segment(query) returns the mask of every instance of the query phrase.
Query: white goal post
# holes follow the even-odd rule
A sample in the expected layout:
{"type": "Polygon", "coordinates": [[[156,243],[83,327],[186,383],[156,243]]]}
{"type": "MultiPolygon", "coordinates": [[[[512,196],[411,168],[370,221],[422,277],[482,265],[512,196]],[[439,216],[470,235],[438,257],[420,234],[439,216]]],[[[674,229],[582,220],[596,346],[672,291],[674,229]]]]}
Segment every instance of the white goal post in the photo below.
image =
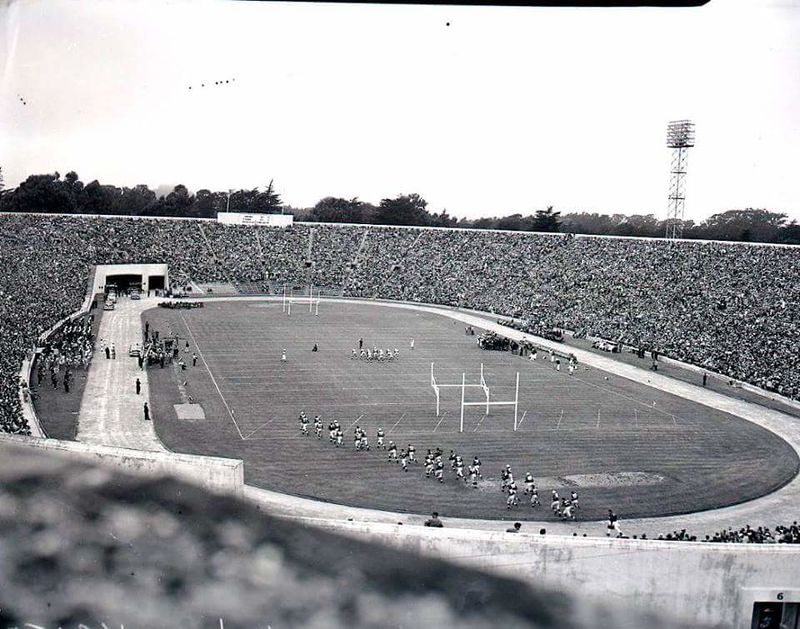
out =
{"type": "Polygon", "coordinates": [[[480,384],[465,384],[464,381],[465,374],[462,373],[462,383],[452,383],[438,384],[435,378],[434,367],[433,361],[431,364],[431,385],[434,391],[436,399],[436,416],[440,416],[440,388],[454,387],[458,387],[462,388],[467,387],[479,387],[483,390],[486,397],[486,403],[489,404],[489,390],[484,378],[484,368],[482,362],[480,366],[480,384]]]}
{"type": "Polygon", "coordinates": [[[518,425],[518,409],[519,387],[519,371],[516,374],[515,397],[513,401],[489,401],[488,386],[487,389],[487,402],[465,402],[465,394],[467,385],[465,383],[465,374],[462,374],[462,390],[461,405],[460,432],[463,432],[464,416],[464,409],[468,406],[486,406],[486,415],[489,416],[491,406],[514,406],[514,431],[517,431],[518,425]]]}
{"type": "Polygon", "coordinates": [[[291,308],[292,304],[308,304],[310,315],[312,312],[315,316],[319,316],[319,305],[320,299],[318,290],[315,298],[313,283],[309,288],[309,296],[294,296],[292,291],[287,292],[287,287],[284,283],[282,301],[282,309],[289,317],[291,314],[291,308]]]}
{"type": "Polygon", "coordinates": [[[485,414],[489,415],[492,406],[514,406],[514,432],[518,427],[519,373],[518,371],[516,375],[515,396],[514,400],[500,401],[491,401],[490,396],[490,389],[486,382],[484,374],[484,366],[481,362],[480,371],[480,383],[466,383],[466,373],[462,371],[462,379],[461,383],[438,383],[435,378],[434,363],[431,363],[431,385],[434,391],[436,402],[436,416],[440,416],[440,389],[448,387],[452,388],[457,387],[461,388],[460,423],[459,431],[463,433],[464,417],[464,411],[467,406],[478,406],[485,407],[485,414]],[[466,389],[470,387],[477,387],[482,389],[486,399],[480,402],[466,402],[466,389]]]}

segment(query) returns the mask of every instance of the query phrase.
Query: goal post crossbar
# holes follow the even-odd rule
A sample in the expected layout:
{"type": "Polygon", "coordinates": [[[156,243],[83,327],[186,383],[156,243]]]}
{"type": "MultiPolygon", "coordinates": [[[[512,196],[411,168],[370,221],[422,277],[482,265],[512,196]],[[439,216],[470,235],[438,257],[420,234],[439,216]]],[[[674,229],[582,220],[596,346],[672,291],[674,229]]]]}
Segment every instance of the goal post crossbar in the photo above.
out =
{"type": "Polygon", "coordinates": [[[487,398],[485,402],[466,402],[465,395],[467,387],[465,377],[465,373],[462,373],[461,417],[460,420],[460,432],[463,432],[464,416],[464,411],[467,406],[478,406],[485,407],[485,413],[488,417],[491,406],[514,406],[514,424],[513,429],[517,432],[518,424],[519,379],[519,371],[516,375],[515,393],[515,397],[513,401],[489,401],[488,385],[485,390],[487,398]]]}
{"type": "MultiPolygon", "coordinates": [[[[489,402],[488,405],[491,406],[497,406],[508,405],[512,406],[516,405],[516,401],[496,401],[494,402],[489,402]]],[[[488,404],[485,402],[464,402],[464,406],[480,406],[484,407],[488,404]]]]}
{"type": "MultiPolygon", "coordinates": [[[[486,402],[480,404],[488,404],[490,395],[489,388],[485,383],[483,362],[480,366],[480,384],[467,384],[463,382],[464,378],[462,376],[462,383],[446,383],[440,384],[436,382],[434,370],[434,364],[432,361],[431,366],[431,385],[434,391],[436,399],[436,416],[440,416],[440,388],[464,388],[475,387],[483,389],[486,398],[486,402]]],[[[488,405],[487,410],[488,413],[488,405]]]]}

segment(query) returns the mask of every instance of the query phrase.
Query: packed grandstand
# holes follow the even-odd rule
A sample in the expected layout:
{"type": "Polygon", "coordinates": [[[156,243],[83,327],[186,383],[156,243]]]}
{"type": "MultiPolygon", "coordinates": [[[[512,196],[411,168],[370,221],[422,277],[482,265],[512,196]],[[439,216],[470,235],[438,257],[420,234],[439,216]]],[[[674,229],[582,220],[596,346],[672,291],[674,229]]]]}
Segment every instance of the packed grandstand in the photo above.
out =
{"type": "Polygon", "coordinates": [[[300,288],[312,284],[326,294],[413,301],[471,308],[524,319],[532,331],[559,328],[643,347],[795,399],[800,398],[800,357],[795,348],[800,329],[800,248],[709,242],[590,237],[557,234],[314,224],[297,224],[285,229],[225,225],[206,221],[0,214],[0,345],[0,430],[28,434],[18,400],[20,364],[42,333],[81,306],[92,265],[131,262],[169,264],[171,289],[182,292],[204,284],[225,283],[241,293],[277,293],[286,285],[300,288]]]}

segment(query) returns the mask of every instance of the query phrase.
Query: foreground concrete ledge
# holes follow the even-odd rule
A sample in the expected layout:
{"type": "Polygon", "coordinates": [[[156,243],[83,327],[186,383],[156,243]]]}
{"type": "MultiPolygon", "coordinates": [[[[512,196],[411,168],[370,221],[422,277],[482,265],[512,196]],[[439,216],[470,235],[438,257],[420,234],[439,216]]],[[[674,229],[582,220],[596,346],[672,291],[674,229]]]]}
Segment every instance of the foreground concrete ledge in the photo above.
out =
{"type": "Polygon", "coordinates": [[[94,463],[105,466],[113,467],[125,472],[153,477],[173,476],[216,493],[242,497],[244,485],[243,464],[242,460],[167,452],[143,451],[118,447],[95,445],[77,442],[10,435],[0,433],[0,445],[6,444],[15,446],[32,448],[70,459],[94,463]]]}
{"type": "MultiPolygon", "coordinates": [[[[511,551],[517,545],[546,544],[579,548],[608,549],[627,552],[636,551],[661,551],[665,550],[691,552],[697,551],[739,555],[747,554],[760,556],[775,555],[800,562],[800,546],[793,544],[764,544],[693,542],[587,536],[577,536],[554,533],[538,534],[537,527],[523,521],[523,527],[518,533],[510,533],[506,531],[447,527],[446,521],[444,528],[430,528],[421,523],[397,523],[345,520],[337,518],[287,517],[286,519],[346,534],[420,536],[432,539],[455,539],[469,541],[502,542],[511,551]]],[[[793,565],[792,576],[800,580],[800,563],[795,569],[793,565]]],[[[512,520],[498,523],[507,529],[513,525],[512,520]]],[[[418,520],[428,519],[420,516],[418,520]]]]}
{"type": "Polygon", "coordinates": [[[788,544],[730,544],[693,542],[675,542],[538,534],[534,528],[518,533],[447,528],[435,529],[416,524],[399,524],[345,521],[322,518],[305,518],[303,523],[329,532],[426,556],[443,558],[465,566],[561,590],[589,600],[633,606],[642,611],[652,611],[690,623],[696,622],[717,627],[749,628],[754,601],[800,600],[800,547],[788,544]]]}
{"type": "Polygon", "coordinates": [[[397,627],[540,629],[676,629],[689,626],[619,604],[598,604],[590,599],[445,562],[431,552],[419,553],[340,536],[311,527],[276,519],[233,497],[212,495],[200,488],[172,479],[146,478],[53,455],[53,451],[0,444],[0,627],[91,628],[195,627],[202,629],[273,627],[318,627],[347,629],[397,627]]]}

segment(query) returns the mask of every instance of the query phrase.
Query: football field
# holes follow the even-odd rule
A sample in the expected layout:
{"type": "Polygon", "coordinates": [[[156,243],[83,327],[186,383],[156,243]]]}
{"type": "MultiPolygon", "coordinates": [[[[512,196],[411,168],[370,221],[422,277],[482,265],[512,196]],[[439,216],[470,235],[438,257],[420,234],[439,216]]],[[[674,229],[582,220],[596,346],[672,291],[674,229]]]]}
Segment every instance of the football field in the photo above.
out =
{"type": "MultiPolygon", "coordinates": [[[[175,333],[190,346],[183,356],[189,367],[182,372],[173,366],[149,371],[157,432],[165,444],[175,451],[243,458],[247,483],[275,490],[356,506],[420,513],[436,510],[450,516],[548,520],[550,490],[580,493],[582,518],[602,518],[610,507],[628,517],[671,514],[728,505],[763,495],[785,484],[797,473],[798,460],[790,446],[769,431],[736,417],[581,364],[572,376],[563,364],[560,372],[541,354],[536,362],[505,352],[482,351],[460,324],[444,316],[402,308],[322,302],[319,317],[308,313],[308,306],[295,304],[287,317],[279,302],[241,301],[207,301],[204,308],[190,311],[148,310],[142,318],[163,335],[175,333]],[[375,447],[378,427],[401,448],[413,443],[420,459],[428,448],[454,449],[469,463],[476,454],[482,459],[484,479],[476,490],[457,480],[447,461],[444,484],[425,478],[421,464],[404,473],[375,447]],[[437,384],[445,384],[480,383],[481,363],[492,401],[514,400],[515,375],[520,372],[518,431],[513,431],[513,407],[468,406],[460,433],[460,387],[441,388],[441,414],[436,416],[430,364],[434,362],[437,384]],[[544,506],[533,510],[525,501],[509,515],[499,483],[499,471],[509,463],[519,483],[527,470],[533,473],[544,506]],[[392,361],[363,361],[350,358],[361,337],[365,347],[398,348],[400,357],[392,361]],[[299,412],[322,416],[325,429],[322,441],[300,435],[299,412]],[[205,419],[179,419],[174,407],[189,396],[203,408],[205,419]],[[327,424],[336,418],[345,431],[344,449],[328,443],[327,424]],[[366,428],[372,449],[368,452],[353,451],[353,428],[366,428]],[[191,353],[197,353],[197,366],[192,366],[191,353]]],[[[466,388],[467,402],[485,402],[483,388],[466,388]]]]}

